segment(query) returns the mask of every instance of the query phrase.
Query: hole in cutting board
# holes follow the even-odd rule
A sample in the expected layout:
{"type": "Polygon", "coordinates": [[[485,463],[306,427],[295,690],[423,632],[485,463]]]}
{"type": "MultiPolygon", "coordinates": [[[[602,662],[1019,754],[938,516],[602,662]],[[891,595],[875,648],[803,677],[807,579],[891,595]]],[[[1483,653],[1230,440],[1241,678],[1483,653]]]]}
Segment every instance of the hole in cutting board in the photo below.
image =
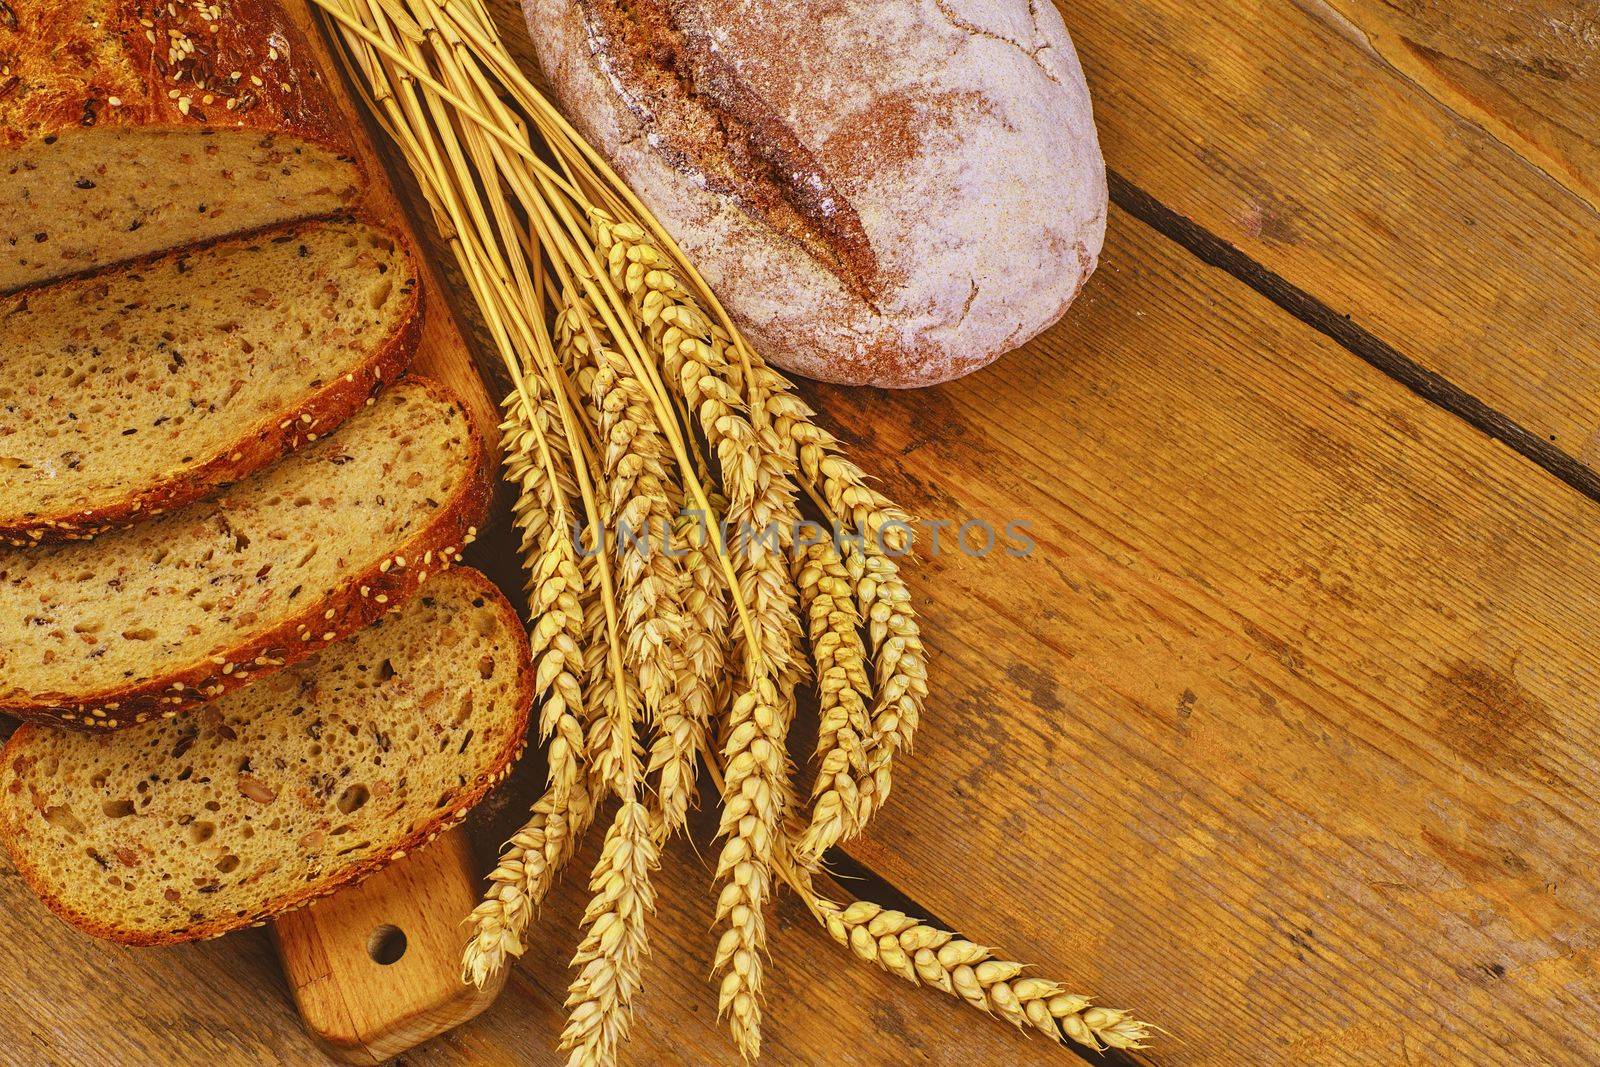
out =
{"type": "Polygon", "coordinates": [[[385,966],[397,963],[404,955],[407,949],[407,941],[405,933],[397,927],[389,924],[384,924],[375,928],[368,937],[367,950],[370,957],[377,963],[385,966]]]}

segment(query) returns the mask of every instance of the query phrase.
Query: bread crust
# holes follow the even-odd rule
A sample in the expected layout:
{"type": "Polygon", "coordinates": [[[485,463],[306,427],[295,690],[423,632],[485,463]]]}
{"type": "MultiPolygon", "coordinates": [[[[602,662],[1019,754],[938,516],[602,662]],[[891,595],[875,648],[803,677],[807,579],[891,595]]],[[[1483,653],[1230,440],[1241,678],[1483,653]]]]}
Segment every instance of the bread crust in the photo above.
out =
{"type": "MultiPolygon", "coordinates": [[[[533,677],[530,645],[521,640],[512,642],[517,654],[519,690],[516,720],[505,745],[490,766],[463,789],[443,815],[419,829],[403,835],[369,857],[320,882],[271,901],[246,916],[226,916],[179,930],[156,932],[120,929],[92,916],[74,910],[51,889],[18,841],[20,828],[10,820],[8,806],[0,803],[0,835],[25,883],[60,919],[92,936],[132,946],[168,945],[212,938],[249,926],[261,926],[273,916],[298,908],[360,882],[459,824],[470,810],[507,777],[525,749],[527,725],[533,698],[533,677]]],[[[521,633],[522,621],[502,592],[483,574],[466,567],[463,571],[494,606],[512,633],[521,633]]],[[[32,737],[42,727],[22,725],[0,751],[0,768],[9,767],[12,759],[25,752],[32,737]]]]}
{"type": "MultiPolygon", "coordinates": [[[[172,715],[244,685],[247,681],[301,661],[319,649],[370,624],[417,591],[428,574],[454,567],[487,519],[494,481],[488,451],[480,436],[469,433],[469,469],[454,497],[443,504],[431,523],[381,561],[349,576],[327,599],[307,607],[269,629],[243,639],[227,651],[136,684],[77,695],[74,699],[0,703],[0,712],[26,721],[89,730],[116,729],[172,715]]],[[[442,383],[424,377],[411,378],[435,399],[451,404],[470,426],[470,418],[460,398],[442,383]]]]}
{"type": "MultiPolygon", "coordinates": [[[[45,543],[89,539],[114,528],[156,516],[209,495],[256,472],[336,429],[410,366],[421,338],[423,273],[408,239],[401,232],[362,217],[356,221],[384,233],[401,248],[412,263],[412,281],[405,312],[394,331],[379,344],[361,365],[246,430],[218,454],[188,467],[168,481],[135,489],[115,501],[69,512],[11,518],[0,515],[0,543],[20,548],[45,543]]],[[[193,255],[206,247],[295,232],[334,220],[292,222],[218,237],[198,245],[163,251],[66,279],[44,280],[7,295],[15,296],[43,286],[58,289],[90,285],[108,273],[125,271],[173,257],[193,255]]]]}
{"type": "Polygon", "coordinates": [[[202,17],[201,5],[148,0],[9,0],[0,7],[0,54],[8,59],[0,79],[0,151],[34,139],[69,136],[97,128],[147,128],[189,133],[228,128],[290,135],[324,146],[360,169],[351,135],[340,118],[333,94],[305,39],[275,0],[210,0],[221,12],[214,18],[202,17]]]}
{"type": "Polygon", "coordinates": [[[1086,85],[1060,14],[1047,0],[835,0],[826,4],[770,5],[718,0],[523,0],[535,52],[566,114],[609,159],[693,260],[756,348],[775,364],[808,377],[897,388],[934,384],[975,370],[1044,330],[1064,313],[1097,263],[1106,223],[1107,187],[1086,85]]]}

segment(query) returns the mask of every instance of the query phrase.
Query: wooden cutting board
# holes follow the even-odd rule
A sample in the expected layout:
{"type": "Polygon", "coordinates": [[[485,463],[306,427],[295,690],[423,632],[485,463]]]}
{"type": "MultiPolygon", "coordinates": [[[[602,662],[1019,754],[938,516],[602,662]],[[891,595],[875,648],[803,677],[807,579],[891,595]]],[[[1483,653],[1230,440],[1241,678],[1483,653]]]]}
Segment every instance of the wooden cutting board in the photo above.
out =
{"type": "MultiPolygon", "coordinates": [[[[460,959],[468,937],[463,921],[479,896],[479,877],[466,836],[459,828],[442,835],[434,844],[352,888],[278,920],[274,926],[279,954],[305,1025],[333,1055],[350,1063],[381,1063],[476,1016],[494,1000],[505,980],[505,972],[482,991],[461,982],[460,959]]],[[[426,260],[423,264],[424,327],[414,370],[446,382],[463,396],[475,427],[498,458],[498,410],[481,378],[447,299],[439,270],[426,260]]],[[[365,209],[374,218],[411,234],[420,257],[424,249],[375,149],[375,132],[366,122],[305,0],[287,0],[284,6],[305,35],[347,114],[371,184],[365,209]]]]}

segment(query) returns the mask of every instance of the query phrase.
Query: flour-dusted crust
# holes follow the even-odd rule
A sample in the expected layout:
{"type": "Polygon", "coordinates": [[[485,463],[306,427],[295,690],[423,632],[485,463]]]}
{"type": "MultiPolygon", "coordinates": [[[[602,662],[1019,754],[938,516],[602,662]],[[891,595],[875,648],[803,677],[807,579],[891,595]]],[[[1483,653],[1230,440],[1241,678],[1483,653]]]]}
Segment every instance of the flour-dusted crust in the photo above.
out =
{"type": "Polygon", "coordinates": [[[287,134],[322,145],[354,161],[355,149],[327,83],[305,40],[275,0],[4,0],[0,12],[0,151],[36,138],[68,137],[91,128],[163,128],[196,133],[225,128],[287,134]]]}
{"type": "MultiPolygon", "coordinates": [[[[285,398],[285,407],[254,425],[241,427],[239,436],[226,448],[172,473],[160,483],[131,487],[120,498],[89,508],[54,514],[11,518],[0,513],[0,544],[24,547],[36,544],[91,538],[115,527],[159,515],[203,497],[264,468],[307,443],[327,435],[364,406],[367,400],[404,374],[416,351],[421,335],[423,274],[413,263],[406,310],[390,332],[377,340],[363,363],[308,394],[285,398]]],[[[11,295],[22,298],[33,287],[48,286],[53,289],[92,286],[107,272],[132,270],[167,259],[204,254],[204,246],[151,254],[135,262],[114,265],[74,279],[43,281],[11,295]]],[[[298,223],[212,239],[208,244],[232,243],[296,232],[321,223],[298,223]]],[[[409,242],[401,233],[371,221],[366,223],[392,239],[411,258],[409,242]]]]}
{"type": "MultiPolygon", "coordinates": [[[[176,664],[159,674],[129,686],[44,697],[20,695],[0,701],[0,713],[27,721],[81,729],[115,729],[173,715],[303,659],[375,621],[416,592],[430,574],[454,567],[487,519],[494,481],[487,450],[478,434],[468,433],[467,470],[451,499],[442,502],[431,522],[379,560],[345,576],[331,595],[254,632],[241,632],[235,645],[215,655],[186,664],[176,664]]],[[[460,400],[445,385],[415,375],[405,381],[454,408],[465,424],[471,421],[460,400]]]]}
{"type": "Polygon", "coordinates": [[[721,0],[523,0],[535,51],[566,112],[654,211],[707,278],[756,347],[779,366],[822,380],[896,387],[927,385],[971,372],[1036,335],[1063,314],[1098,261],[1106,221],[1107,186],[1083,73],[1059,13],[1048,0],[847,0],[787,5],[721,0]]]}
{"type": "MultiPolygon", "coordinates": [[[[274,916],[293,910],[360,882],[462,822],[470,810],[509,775],[525,749],[528,718],[533,698],[533,677],[530,647],[524,639],[511,641],[517,661],[518,697],[512,726],[506,733],[506,742],[492,760],[468,782],[455,788],[450,802],[434,821],[382,844],[364,859],[293,893],[280,896],[243,915],[221,915],[181,929],[165,931],[131,930],[113,925],[102,915],[87,914],[71,906],[43,874],[25,843],[25,830],[12,817],[11,804],[0,802],[0,835],[25,883],[62,920],[92,936],[136,946],[166,945],[214,938],[241,928],[262,926],[274,916]]],[[[509,633],[522,634],[522,620],[497,587],[478,571],[464,568],[459,572],[495,609],[509,633]]],[[[44,728],[25,725],[0,750],[0,780],[9,777],[13,788],[21,788],[13,769],[14,760],[29,758],[30,749],[44,728]]]]}

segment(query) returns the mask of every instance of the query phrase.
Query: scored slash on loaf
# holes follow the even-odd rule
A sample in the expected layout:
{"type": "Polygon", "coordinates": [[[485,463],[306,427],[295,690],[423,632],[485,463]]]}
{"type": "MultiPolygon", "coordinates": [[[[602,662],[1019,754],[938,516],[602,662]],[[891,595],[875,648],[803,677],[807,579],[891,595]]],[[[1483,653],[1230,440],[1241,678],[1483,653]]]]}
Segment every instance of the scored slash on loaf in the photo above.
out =
{"type": "Polygon", "coordinates": [[[85,541],[0,551],[0,616],[11,635],[0,644],[0,714],[82,727],[112,728],[149,720],[213,697],[300,659],[376,619],[438,571],[453,565],[485,519],[491,487],[485,449],[457,400],[438,384],[413,377],[394,386],[335,432],[252,477],[218,498],[194,503],[149,521],[85,541]]]}
{"type": "Polygon", "coordinates": [[[0,831],[23,877],[60,917],[89,933],[132,944],[163,944],[215,936],[265,919],[360,880],[453,825],[507,772],[524,745],[532,682],[528,645],[515,610],[483,575],[464,569],[436,577],[406,605],[342,644],[181,718],[112,734],[85,734],[23,726],[0,754],[0,831]]]}
{"type": "Polygon", "coordinates": [[[261,468],[295,448],[328,434],[406,368],[420,333],[419,275],[401,238],[357,221],[296,224],[164,255],[0,298],[0,539],[16,545],[79,537],[180,506],[261,468]]]}
{"type": "Polygon", "coordinates": [[[837,0],[824,4],[747,3],[734,0],[522,0],[534,51],[564,112],[650,208],[719,295],[742,332],[767,359],[788,370],[825,381],[893,387],[930,385],[975,371],[1060,319],[1095,266],[1104,240],[1107,182],[1083,72],[1057,6],[1035,0],[837,0]]]}

